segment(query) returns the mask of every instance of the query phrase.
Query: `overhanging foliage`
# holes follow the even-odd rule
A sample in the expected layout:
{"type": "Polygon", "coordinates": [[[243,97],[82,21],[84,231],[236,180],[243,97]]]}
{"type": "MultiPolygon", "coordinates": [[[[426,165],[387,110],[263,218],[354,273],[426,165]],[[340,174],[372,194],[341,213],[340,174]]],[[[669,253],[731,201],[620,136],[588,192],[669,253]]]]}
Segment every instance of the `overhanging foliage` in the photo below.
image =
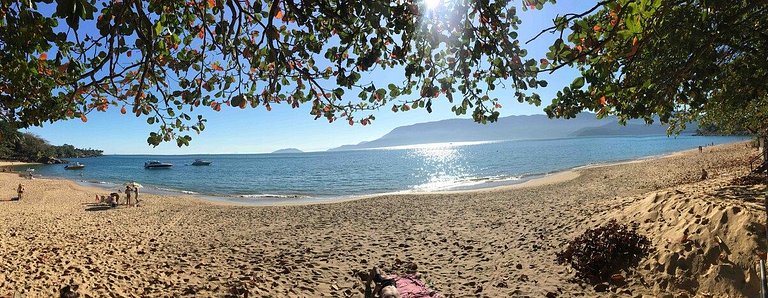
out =
{"type": "Polygon", "coordinates": [[[706,124],[715,124],[723,128],[745,127],[757,131],[766,129],[766,103],[768,87],[768,1],[749,1],[617,0],[601,2],[587,15],[566,15],[555,20],[555,25],[549,29],[561,34],[546,56],[551,60],[550,71],[567,66],[578,68],[580,74],[570,85],[562,90],[552,104],[545,109],[549,116],[568,118],[583,110],[595,111],[599,116],[611,114],[619,116],[622,121],[635,118],[643,118],[650,122],[653,115],[658,115],[662,122],[670,124],[673,131],[687,122],[701,120],[706,124]]]}
{"type": "Polygon", "coordinates": [[[206,106],[218,111],[222,106],[271,108],[273,104],[312,105],[311,116],[331,121],[340,120],[367,125],[375,118],[361,113],[385,107],[397,112],[423,107],[431,112],[432,101],[440,97],[453,102],[456,114],[471,113],[476,121],[484,123],[498,119],[497,101],[488,92],[502,86],[512,90],[518,100],[539,104],[539,96],[521,92],[539,84],[535,59],[523,60],[527,53],[516,39],[519,20],[516,8],[508,1],[446,1],[437,8],[428,8],[423,1],[311,1],[211,0],[195,1],[161,0],[144,1],[134,0],[110,1],[66,0],[0,1],[0,61],[5,67],[0,72],[0,95],[4,119],[23,127],[72,118],[86,119],[91,110],[103,111],[114,105],[123,112],[146,117],[148,123],[161,126],[147,140],[152,144],[175,139],[180,146],[192,140],[185,132],[204,130],[205,120],[192,114],[196,108],[206,106]],[[382,84],[362,75],[393,69],[403,74],[403,81],[382,84]]]}
{"type": "MultiPolygon", "coordinates": [[[[674,131],[693,120],[724,127],[744,127],[756,132],[766,133],[768,62],[764,55],[768,45],[768,1],[604,0],[585,12],[560,15],[551,28],[541,31],[559,36],[549,50],[532,60],[518,37],[519,16],[515,1],[442,1],[434,9],[425,1],[378,1],[212,0],[192,1],[166,0],[138,1],[55,0],[19,1],[1,0],[0,11],[0,117],[20,128],[77,117],[86,122],[88,113],[116,107],[159,127],[147,140],[151,144],[175,140],[179,146],[190,143],[189,132],[205,129],[205,119],[195,113],[198,108],[262,107],[269,111],[274,104],[311,105],[311,117],[367,125],[375,119],[370,112],[383,108],[397,112],[420,108],[432,111],[433,100],[450,100],[457,115],[471,113],[475,121],[483,123],[496,121],[500,105],[492,93],[537,105],[542,101],[531,89],[548,85],[538,74],[573,66],[581,72],[544,110],[549,116],[570,118],[585,110],[619,117],[621,122],[638,117],[651,121],[656,115],[674,131]],[[376,76],[384,71],[403,75],[400,82],[377,82],[376,76]]],[[[539,9],[555,0],[521,0],[521,9],[539,9]]]]}

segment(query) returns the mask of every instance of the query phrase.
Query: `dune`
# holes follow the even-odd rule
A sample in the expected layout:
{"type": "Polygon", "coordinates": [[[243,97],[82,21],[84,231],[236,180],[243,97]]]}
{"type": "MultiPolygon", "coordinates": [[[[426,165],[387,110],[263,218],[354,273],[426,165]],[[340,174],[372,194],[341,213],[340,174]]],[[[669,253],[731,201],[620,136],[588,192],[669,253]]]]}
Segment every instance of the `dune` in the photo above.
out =
{"type": "Polygon", "coordinates": [[[649,295],[658,296],[673,294],[677,297],[758,297],[760,292],[759,259],[765,256],[766,242],[764,195],[766,188],[764,179],[755,184],[749,183],[745,185],[733,181],[740,176],[736,173],[723,173],[717,178],[667,189],[642,196],[627,198],[613,211],[606,214],[605,219],[613,219],[638,226],[638,232],[649,236],[655,248],[648,258],[641,262],[639,270],[625,281],[649,295]]]}
{"type": "Polygon", "coordinates": [[[750,171],[746,160],[756,152],[737,144],[713,147],[704,153],[688,152],[668,157],[577,170],[524,186],[445,193],[388,195],[330,204],[256,207],[215,204],[190,196],[163,196],[142,194],[140,207],[105,208],[94,203],[96,194],[108,194],[105,190],[80,186],[71,181],[52,179],[25,180],[17,175],[0,174],[0,296],[50,297],[64,288],[93,297],[242,296],[249,292],[250,297],[361,297],[363,286],[356,274],[377,265],[389,270],[405,264],[432,288],[446,296],[515,297],[617,297],[753,297],[759,287],[755,265],[765,246],[765,217],[760,202],[766,184],[736,185],[732,181],[750,171]],[[611,219],[638,224],[639,232],[651,238],[655,250],[627,275],[624,283],[599,287],[574,280],[571,268],[555,263],[555,253],[562,250],[568,240],[611,219]],[[23,201],[10,201],[19,182],[27,188],[23,201]],[[708,170],[710,178],[702,182],[698,179],[701,169],[708,170]]]}

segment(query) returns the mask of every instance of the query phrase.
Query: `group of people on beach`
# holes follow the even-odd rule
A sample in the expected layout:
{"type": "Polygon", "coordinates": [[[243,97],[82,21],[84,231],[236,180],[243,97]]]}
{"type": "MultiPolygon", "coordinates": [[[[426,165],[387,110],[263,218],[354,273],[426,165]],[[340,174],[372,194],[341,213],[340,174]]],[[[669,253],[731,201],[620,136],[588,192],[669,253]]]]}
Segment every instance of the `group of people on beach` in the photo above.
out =
{"type": "Polygon", "coordinates": [[[137,206],[139,201],[138,199],[139,193],[138,186],[133,186],[129,184],[130,185],[126,185],[125,191],[126,197],[126,204],[130,205],[131,199],[131,193],[133,193],[135,202],[137,206]]]}
{"type": "Polygon", "coordinates": [[[714,146],[714,142],[712,142],[712,143],[704,145],[704,146],[699,145],[698,148],[698,150],[701,154],[703,151],[704,147],[714,146]]]}
{"type": "MultiPolygon", "coordinates": [[[[112,207],[118,207],[120,200],[120,196],[121,190],[118,190],[118,192],[114,192],[107,196],[102,195],[102,196],[97,195],[96,198],[98,202],[105,203],[109,204],[112,207]]],[[[131,198],[133,194],[135,202],[134,206],[138,206],[139,201],[138,199],[139,193],[138,186],[133,186],[129,184],[126,187],[124,192],[126,197],[125,205],[131,205],[131,198]]]]}

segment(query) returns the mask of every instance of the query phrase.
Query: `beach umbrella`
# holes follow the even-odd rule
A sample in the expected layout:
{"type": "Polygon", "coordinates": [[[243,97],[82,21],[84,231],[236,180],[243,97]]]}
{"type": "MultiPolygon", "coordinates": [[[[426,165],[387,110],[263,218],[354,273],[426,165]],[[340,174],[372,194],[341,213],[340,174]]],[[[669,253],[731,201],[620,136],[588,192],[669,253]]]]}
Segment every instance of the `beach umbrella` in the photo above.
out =
{"type": "Polygon", "coordinates": [[[142,188],[144,187],[140,184],[135,182],[130,182],[132,183],[128,183],[127,186],[129,186],[138,188],[142,188]]]}

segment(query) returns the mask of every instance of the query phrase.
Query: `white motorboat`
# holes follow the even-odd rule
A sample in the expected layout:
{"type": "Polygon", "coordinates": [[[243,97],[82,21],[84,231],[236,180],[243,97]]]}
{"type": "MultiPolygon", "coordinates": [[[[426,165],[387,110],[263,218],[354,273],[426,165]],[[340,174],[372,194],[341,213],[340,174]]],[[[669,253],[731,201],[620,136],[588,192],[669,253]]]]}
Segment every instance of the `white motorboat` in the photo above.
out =
{"type": "Polygon", "coordinates": [[[168,163],[164,163],[159,161],[153,160],[149,161],[146,161],[144,164],[144,168],[148,169],[163,168],[169,168],[173,166],[172,164],[168,163]]]}

